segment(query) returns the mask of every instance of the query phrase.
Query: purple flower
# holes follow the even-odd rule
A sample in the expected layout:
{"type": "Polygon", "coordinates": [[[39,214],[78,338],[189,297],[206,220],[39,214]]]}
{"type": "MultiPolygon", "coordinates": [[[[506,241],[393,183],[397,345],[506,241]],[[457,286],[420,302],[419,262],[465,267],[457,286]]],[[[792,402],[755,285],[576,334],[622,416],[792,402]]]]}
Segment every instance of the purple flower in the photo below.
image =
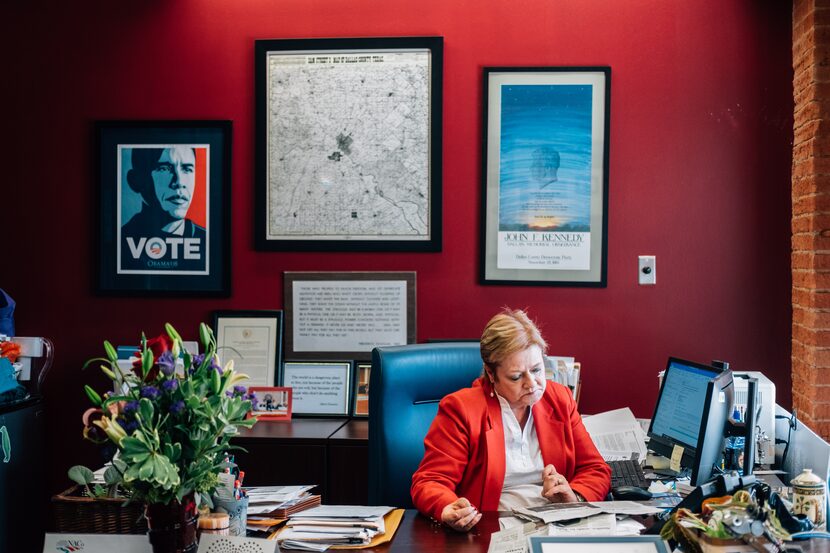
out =
{"type": "Polygon", "coordinates": [[[184,401],[180,400],[171,404],[169,409],[170,413],[174,414],[178,414],[182,412],[184,410],[185,406],[185,405],[184,401]]]}
{"type": "Polygon", "coordinates": [[[198,354],[193,356],[192,361],[192,367],[197,367],[201,365],[204,360],[205,356],[204,354],[198,354]]]}
{"type": "Polygon", "coordinates": [[[128,435],[131,435],[133,431],[135,431],[138,427],[139,426],[137,421],[133,420],[133,421],[126,422],[122,424],[122,427],[128,435]]]}
{"type": "Polygon", "coordinates": [[[172,352],[168,350],[162,353],[157,360],[157,363],[162,373],[166,376],[170,376],[174,372],[175,368],[175,360],[173,357],[172,352]]]}
{"type": "Polygon", "coordinates": [[[171,393],[177,389],[179,384],[177,379],[170,379],[172,380],[167,380],[163,382],[161,386],[165,392],[169,392],[171,393]]]}
{"type": "Polygon", "coordinates": [[[140,395],[142,398],[146,398],[152,401],[158,398],[161,394],[159,390],[154,386],[146,386],[141,388],[140,395]]]}
{"type": "Polygon", "coordinates": [[[124,414],[128,414],[137,411],[139,403],[139,402],[134,400],[132,401],[128,401],[124,406],[122,410],[124,414]]]}
{"type": "Polygon", "coordinates": [[[233,395],[241,397],[244,397],[247,392],[247,388],[245,386],[237,385],[233,387],[233,395]]]}

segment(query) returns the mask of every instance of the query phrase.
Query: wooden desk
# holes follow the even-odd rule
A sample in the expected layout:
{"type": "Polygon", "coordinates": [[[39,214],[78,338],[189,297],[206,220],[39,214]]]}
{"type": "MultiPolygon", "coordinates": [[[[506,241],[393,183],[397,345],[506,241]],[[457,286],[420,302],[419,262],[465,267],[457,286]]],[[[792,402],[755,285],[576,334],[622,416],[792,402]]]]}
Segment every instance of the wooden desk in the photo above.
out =
{"type": "MultiPolygon", "coordinates": [[[[451,551],[455,553],[487,553],[491,534],[499,530],[498,512],[484,512],[480,523],[470,533],[460,533],[436,523],[413,510],[407,510],[392,542],[375,548],[360,550],[381,553],[413,553],[427,551],[451,551]]],[[[790,542],[790,546],[806,553],[830,553],[830,540],[817,539],[804,542],[790,542]]]]}
{"type": "Polygon", "coordinates": [[[328,496],[323,498],[327,504],[364,505],[368,503],[368,419],[353,419],[344,425],[329,437],[327,445],[327,468],[328,496]]]}
{"type": "Polygon", "coordinates": [[[249,485],[285,485],[318,484],[317,491],[323,495],[324,501],[328,502],[328,464],[327,444],[328,438],[348,422],[347,419],[295,419],[290,421],[260,421],[251,429],[242,431],[240,435],[232,440],[232,444],[245,448],[247,452],[235,451],[236,462],[246,474],[244,484],[249,485]]]}

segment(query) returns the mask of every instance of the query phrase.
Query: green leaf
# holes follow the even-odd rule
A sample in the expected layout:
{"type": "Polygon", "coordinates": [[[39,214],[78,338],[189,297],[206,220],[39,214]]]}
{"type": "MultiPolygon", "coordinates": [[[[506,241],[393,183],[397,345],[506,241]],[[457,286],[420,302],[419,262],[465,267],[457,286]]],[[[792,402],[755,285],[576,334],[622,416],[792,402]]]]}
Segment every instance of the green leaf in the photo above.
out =
{"type": "Polygon", "coordinates": [[[146,398],[142,398],[139,402],[139,406],[138,411],[142,421],[148,425],[152,425],[153,418],[154,412],[154,408],[152,402],[146,398]]]}
{"type": "Polygon", "coordinates": [[[103,497],[107,495],[107,490],[99,483],[94,485],[93,489],[92,489],[94,497],[99,498],[103,497]]]}
{"type": "Polygon", "coordinates": [[[152,368],[154,360],[153,354],[151,350],[145,349],[142,354],[142,377],[145,378],[152,368]]]}
{"type": "Polygon", "coordinates": [[[115,466],[111,465],[107,467],[104,473],[104,479],[106,484],[111,486],[112,485],[120,483],[122,480],[122,476],[118,469],[115,466]]]}
{"type": "Polygon", "coordinates": [[[155,460],[155,456],[150,456],[144,461],[139,470],[139,477],[141,480],[145,480],[149,479],[152,474],[153,476],[154,470],[155,460]]]}
{"type": "Polygon", "coordinates": [[[85,385],[84,388],[85,392],[91,403],[97,407],[100,407],[102,403],[102,400],[99,394],[93,389],[89,385],[85,385]]]}
{"type": "Polygon", "coordinates": [[[94,477],[93,471],[86,467],[79,465],[75,465],[68,470],[68,474],[69,478],[80,485],[88,485],[93,481],[94,477]]]}

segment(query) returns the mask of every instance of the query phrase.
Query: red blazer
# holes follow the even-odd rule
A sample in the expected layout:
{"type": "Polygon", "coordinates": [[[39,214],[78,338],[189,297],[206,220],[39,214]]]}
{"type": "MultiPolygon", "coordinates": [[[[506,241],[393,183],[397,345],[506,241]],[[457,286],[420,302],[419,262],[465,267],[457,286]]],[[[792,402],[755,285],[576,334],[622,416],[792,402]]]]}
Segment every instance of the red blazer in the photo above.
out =
{"type": "MultiPolygon", "coordinates": [[[[446,396],[440,403],[438,412],[424,440],[425,456],[412,478],[411,494],[415,508],[424,514],[440,521],[443,509],[460,497],[465,497],[480,511],[497,511],[505,476],[504,428],[498,398],[489,396],[493,386],[483,377],[475,381],[472,386],[446,396]]],[[[543,397],[532,407],[534,421],[544,465],[553,464],[558,472],[566,477],[572,489],[589,501],[604,500],[610,488],[610,469],[598,452],[583,424],[570,391],[567,387],[548,381],[543,397]]]]}

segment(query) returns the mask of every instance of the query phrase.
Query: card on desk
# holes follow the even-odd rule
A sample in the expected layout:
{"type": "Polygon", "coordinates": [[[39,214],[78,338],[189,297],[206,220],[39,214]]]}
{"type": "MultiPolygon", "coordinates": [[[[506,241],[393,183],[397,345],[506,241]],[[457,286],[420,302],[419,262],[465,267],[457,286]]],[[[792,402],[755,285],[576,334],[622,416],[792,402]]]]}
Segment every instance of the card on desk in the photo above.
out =
{"type": "Polygon", "coordinates": [[[120,553],[151,553],[152,549],[147,536],[142,534],[87,534],[65,533],[46,533],[45,538],[43,553],[61,553],[69,551],[81,551],[85,553],[110,553],[116,551],[120,553]]]}

